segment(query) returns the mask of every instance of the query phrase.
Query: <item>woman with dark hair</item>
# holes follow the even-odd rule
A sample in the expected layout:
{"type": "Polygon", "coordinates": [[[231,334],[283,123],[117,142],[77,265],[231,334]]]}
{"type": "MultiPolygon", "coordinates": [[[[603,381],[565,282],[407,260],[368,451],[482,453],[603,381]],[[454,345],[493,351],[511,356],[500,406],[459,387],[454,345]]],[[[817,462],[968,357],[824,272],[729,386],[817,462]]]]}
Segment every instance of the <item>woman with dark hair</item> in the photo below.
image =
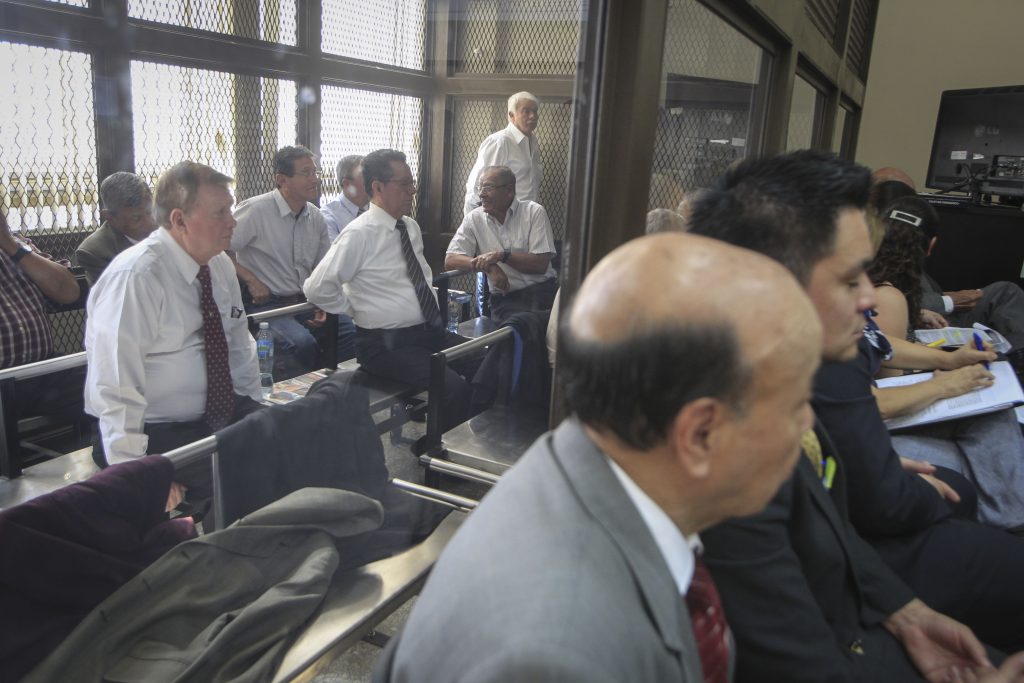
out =
{"type": "MultiPolygon", "coordinates": [[[[926,368],[922,361],[910,365],[913,369],[935,369],[932,379],[909,386],[875,391],[881,413],[887,418],[915,412],[942,398],[951,398],[991,384],[994,377],[980,364],[962,366],[946,363],[956,355],[930,349],[914,342],[914,330],[920,323],[921,278],[925,259],[937,236],[938,216],[928,203],[916,197],[905,197],[896,200],[879,213],[884,233],[868,274],[876,286],[877,314],[875,320],[882,333],[892,341],[894,360],[887,364],[891,368],[908,367],[900,359],[934,360],[933,368],[926,368]],[[956,367],[945,372],[944,367],[956,367]]],[[[948,468],[960,473],[974,484],[978,493],[978,515],[981,521],[1004,528],[1024,527],[1024,439],[1012,409],[920,427],[893,435],[893,445],[902,456],[948,468]]]]}

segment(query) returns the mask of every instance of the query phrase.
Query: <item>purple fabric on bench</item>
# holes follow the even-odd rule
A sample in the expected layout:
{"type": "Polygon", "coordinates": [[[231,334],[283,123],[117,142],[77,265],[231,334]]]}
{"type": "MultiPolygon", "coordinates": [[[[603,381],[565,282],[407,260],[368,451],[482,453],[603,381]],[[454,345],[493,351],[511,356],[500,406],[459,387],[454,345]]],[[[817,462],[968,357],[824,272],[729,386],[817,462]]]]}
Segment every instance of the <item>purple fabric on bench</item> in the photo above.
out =
{"type": "Polygon", "coordinates": [[[164,509],[173,475],[173,464],[161,456],[149,456],[104,469],[85,482],[74,484],[0,512],[0,681],[17,680],[44,658],[98,604],[172,547],[197,535],[190,519],[168,520],[164,509]]]}

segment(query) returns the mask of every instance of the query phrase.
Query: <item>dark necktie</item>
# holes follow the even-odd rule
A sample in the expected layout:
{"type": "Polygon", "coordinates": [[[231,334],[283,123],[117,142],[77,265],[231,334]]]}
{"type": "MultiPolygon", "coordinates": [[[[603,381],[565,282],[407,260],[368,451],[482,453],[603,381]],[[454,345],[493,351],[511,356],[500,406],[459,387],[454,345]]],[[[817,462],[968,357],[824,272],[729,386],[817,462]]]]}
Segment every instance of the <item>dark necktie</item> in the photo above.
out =
{"type": "Polygon", "coordinates": [[[226,338],[221,318],[213,297],[210,271],[208,265],[201,265],[197,277],[201,285],[201,306],[207,378],[207,392],[205,410],[205,419],[211,430],[216,431],[227,425],[233,411],[233,384],[231,379],[226,338]]]}
{"type": "Polygon", "coordinates": [[[695,556],[695,569],[692,581],[685,597],[685,601],[690,614],[695,638],[704,674],[704,683],[727,683],[729,660],[729,642],[728,627],[717,590],[710,574],[700,558],[695,556]]]}
{"type": "Polygon", "coordinates": [[[425,321],[429,327],[441,326],[441,317],[437,302],[430,286],[426,281],[421,267],[417,259],[410,240],[406,226],[402,220],[398,220],[395,227],[400,235],[402,251],[405,258],[407,274],[414,288],[419,305],[425,321]]]}

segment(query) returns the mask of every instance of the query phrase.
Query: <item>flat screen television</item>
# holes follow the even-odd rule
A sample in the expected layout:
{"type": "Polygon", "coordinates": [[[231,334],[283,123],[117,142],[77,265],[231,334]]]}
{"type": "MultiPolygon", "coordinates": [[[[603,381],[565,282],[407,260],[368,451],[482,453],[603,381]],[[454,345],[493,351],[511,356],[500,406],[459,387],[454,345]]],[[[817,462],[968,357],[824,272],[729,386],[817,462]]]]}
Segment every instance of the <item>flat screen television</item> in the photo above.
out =
{"type": "Polygon", "coordinates": [[[960,190],[1015,197],[1024,196],[1024,85],[944,91],[941,97],[926,181],[927,187],[942,190],[960,190]],[[973,174],[976,182],[974,187],[968,182],[973,174]]]}

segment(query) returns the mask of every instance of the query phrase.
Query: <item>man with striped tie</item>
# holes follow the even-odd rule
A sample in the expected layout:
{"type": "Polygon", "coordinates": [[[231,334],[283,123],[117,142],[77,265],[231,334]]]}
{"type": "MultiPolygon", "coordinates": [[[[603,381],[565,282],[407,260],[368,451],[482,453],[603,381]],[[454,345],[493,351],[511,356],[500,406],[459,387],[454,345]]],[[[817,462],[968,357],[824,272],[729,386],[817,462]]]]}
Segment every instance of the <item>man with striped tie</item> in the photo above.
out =
{"type": "MultiPolygon", "coordinates": [[[[368,372],[426,389],[429,385],[429,358],[450,343],[446,328],[431,282],[432,272],[423,255],[423,242],[420,227],[409,215],[416,192],[416,182],[402,152],[383,148],[368,154],[362,162],[364,184],[370,197],[369,209],[352,221],[334,242],[326,255],[305,282],[303,289],[308,300],[328,312],[350,314],[357,327],[355,342],[356,357],[362,368],[368,372]]],[[[469,414],[470,388],[465,379],[450,368],[446,371],[443,430],[463,422],[469,414]]]]}

